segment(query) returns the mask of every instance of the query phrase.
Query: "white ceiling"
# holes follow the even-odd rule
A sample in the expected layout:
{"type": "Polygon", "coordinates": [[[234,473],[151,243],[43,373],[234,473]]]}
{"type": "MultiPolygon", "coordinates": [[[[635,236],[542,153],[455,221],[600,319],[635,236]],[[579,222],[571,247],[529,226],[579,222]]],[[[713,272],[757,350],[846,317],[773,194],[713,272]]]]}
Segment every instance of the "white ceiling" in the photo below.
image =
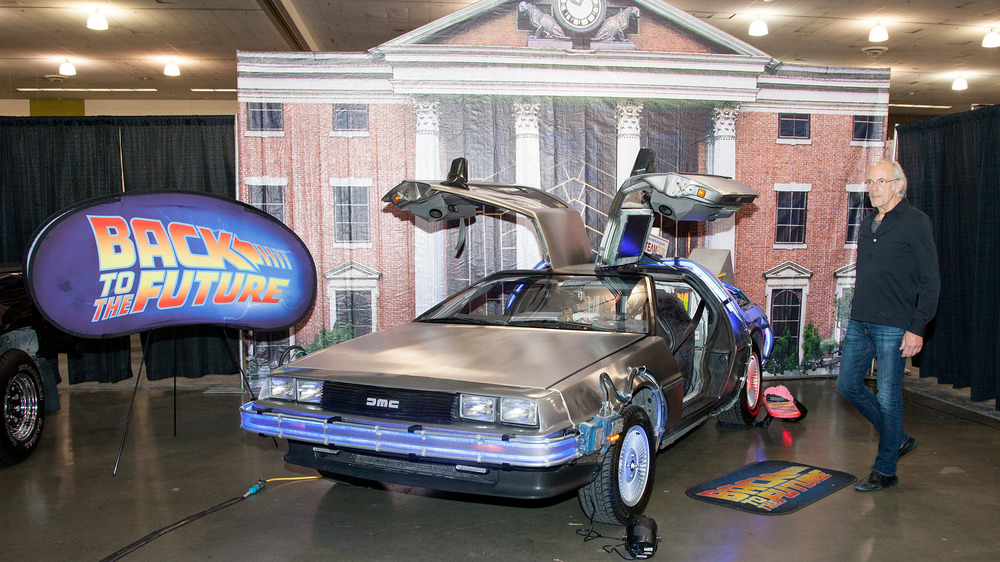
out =
{"type": "MultiPolygon", "coordinates": [[[[58,0],[0,0],[0,98],[236,99],[233,92],[194,92],[190,90],[236,88],[236,51],[363,51],[474,3],[470,0],[127,0],[82,2],[58,0]],[[52,92],[22,91],[18,88],[155,88],[157,92],[52,92]],[[101,7],[111,26],[107,31],[88,30],[84,23],[95,5],[101,7]],[[59,63],[68,57],[77,68],[77,75],[57,83],[46,77],[58,74],[59,63]],[[180,77],[163,76],[163,65],[172,57],[181,67],[180,77]]],[[[892,67],[890,103],[947,106],[939,109],[889,108],[896,113],[940,114],[968,110],[972,104],[1000,104],[1000,48],[984,49],[980,41],[993,25],[1000,31],[1000,0],[770,0],[674,0],[669,3],[762,50],[783,62],[827,66],[892,67]],[[879,18],[889,30],[889,40],[879,44],[868,43],[868,32],[874,20],[879,18]],[[750,37],[746,31],[755,14],[764,15],[771,33],[763,37],[750,37]],[[951,81],[960,73],[966,77],[970,87],[964,91],[951,91],[951,81]],[[883,54],[869,55],[861,50],[873,46],[888,47],[883,54]]]]}

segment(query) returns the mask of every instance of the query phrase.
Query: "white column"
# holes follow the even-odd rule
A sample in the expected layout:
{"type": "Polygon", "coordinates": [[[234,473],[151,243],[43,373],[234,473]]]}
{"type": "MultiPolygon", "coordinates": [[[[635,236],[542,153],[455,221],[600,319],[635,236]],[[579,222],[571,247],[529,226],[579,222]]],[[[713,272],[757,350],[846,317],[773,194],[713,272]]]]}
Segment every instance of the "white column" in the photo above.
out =
{"type": "MultiPolygon", "coordinates": [[[[515,183],[525,186],[541,188],[540,167],[539,120],[540,104],[536,102],[522,101],[513,103],[516,138],[516,152],[515,183]]],[[[542,258],[534,226],[524,217],[518,215],[516,228],[517,268],[533,268],[542,258]]]]}
{"type": "Polygon", "coordinates": [[[617,130],[617,156],[616,191],[622,184],[629,176],[640,148],[640,134],[641,128],[640,119],[644,104],[631,101],[619,102],[616,108],[617,130]]]}
{"type": "MultiPolygon", "coordinates": [[[[414,262],[415,314],[419,315],[441,300],[446,296],[445,259],[444,255],[445,237],[440,224],[427,221],[419,218],[415,218],[414,262]]],[[[435,180],[444,178],[441,168],[441,152],[439,134],[438,101],[414,101],[416,117],[415,152],[415,180],[435,180]]]]}
{"type": "MultiPolygon", "coordinates": [[[[709,173],[734,178],[736,170],[736,135],[735,128],[739,109],[738,105],[725,104],[714,109],[714,141],[711,146],[710,164],[709,173]]],[[[718,219],[707,223],[706,247],[710,249],[729,249],[735,266],[736,256],[735,216],[724,219],[718,219]]]]}

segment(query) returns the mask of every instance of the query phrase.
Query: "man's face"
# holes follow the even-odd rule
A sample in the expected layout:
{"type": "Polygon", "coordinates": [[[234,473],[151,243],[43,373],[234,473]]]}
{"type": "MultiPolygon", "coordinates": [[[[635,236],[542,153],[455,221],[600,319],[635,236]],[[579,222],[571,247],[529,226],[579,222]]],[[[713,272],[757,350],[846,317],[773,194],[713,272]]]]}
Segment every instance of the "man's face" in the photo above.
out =
{"type": "Polygon", "coordinates": [[[871,202],[874,207],[880,209],[883,213],[889,209],[898,199],[897,194],[900,188],[898,180],[894,180],[893,175],[893,167],[880,163],[871,167],[868,172],[865,183],[868,190],[871,202]]]}

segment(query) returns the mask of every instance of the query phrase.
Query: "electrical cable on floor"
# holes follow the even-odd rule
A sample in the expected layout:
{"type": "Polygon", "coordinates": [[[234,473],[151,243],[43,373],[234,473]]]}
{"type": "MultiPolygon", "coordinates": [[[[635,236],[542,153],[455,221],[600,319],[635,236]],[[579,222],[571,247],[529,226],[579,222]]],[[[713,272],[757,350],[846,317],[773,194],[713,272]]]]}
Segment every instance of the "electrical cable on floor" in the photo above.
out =
{"type": "Polygon", "coordinates": [[[323,476],[311,476],[307,477],[292,477],[261,479],[249,488],[247,492],[240,496],[233,498],[190,516],[153,532],[108,556],[102,559],[101,562],[111,562],[116,561],[162,536],[187,524],[235,504],[260,491],[270,482],[312,480],[319,479],[323,476]]]}
{"type": "MultiPolygon", "coordinates": [[[[585,542],[587,542],[601,538],[610,539],[612,538],[603,535],[594,529],[594,522],[592,519],[590,529],[577,529],[576,534],[583,537],[585,542]]],[[[619,547],[625,548],[625,542],[621,542],[620,544],[607,544],[602,547],[605,552],[618,554],[623,560],[636,560],[636,558],[628,557],[619,550],[619,547]]]]}

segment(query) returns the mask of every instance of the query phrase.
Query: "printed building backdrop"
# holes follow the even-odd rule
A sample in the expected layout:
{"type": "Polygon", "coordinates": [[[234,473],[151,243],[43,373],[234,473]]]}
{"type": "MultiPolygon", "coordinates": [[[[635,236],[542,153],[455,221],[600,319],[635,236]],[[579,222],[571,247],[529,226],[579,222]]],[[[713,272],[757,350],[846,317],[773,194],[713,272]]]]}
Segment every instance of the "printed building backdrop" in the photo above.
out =
{"type": "Polygon", "coordinates": [[[755,204],[728,220],[702,224],[660,222],[660,232],[682,258],[695,248],[724,248],[732,251],[736,284],[767,309],[779,336],[786,331],[799,356],[804,338],[839,341],[840,322],[853,288],[856,228],[869,205],[862,184],[866,166],[883,157],[890,69],[812,67],[785,63],[661,1],[602,0],[542,2],[485,0],[363,53],[239,53],[239,198],[281,219],[301,237],[316,259],[319,288],[314,312],[288,333],[261,335],[279,347],[294,342],[307,347],[325,332],[348,328],[355,336],[404,322],[476,278],[506,267],[533,267],[538,259],[534,240],[511,216],[480,216],[471,226],[463,252],[456,252],[457,230],[396,213],[379,198],[403,179],[442,179],[453,157],[467,157],[471,179],[532,185],[557,194],[582,212],[596,249],[613,193],[626,177],[640,146],[657,151],[656,169],[721,174],[745,182],[762,194],[755,204]]]}

